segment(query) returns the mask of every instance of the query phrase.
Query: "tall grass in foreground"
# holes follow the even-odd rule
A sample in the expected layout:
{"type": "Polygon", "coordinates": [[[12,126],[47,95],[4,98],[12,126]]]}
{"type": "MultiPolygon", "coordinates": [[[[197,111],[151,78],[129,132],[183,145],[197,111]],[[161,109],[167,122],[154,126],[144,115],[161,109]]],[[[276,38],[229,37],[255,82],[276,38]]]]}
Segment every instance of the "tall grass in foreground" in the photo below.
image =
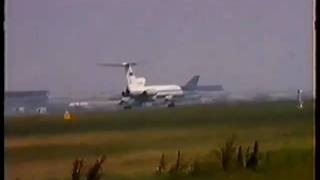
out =
{"type": "Polygon", "coordinates": [[[216,152],[219,160],[224,171],[229,171],[232,161],[234,157],[234,155],[236,148],[234,144],[235,139],[234,135],[233,137],[225,142],[225,145],[222,147],[220,147],[219,151],[216,152]]]}
{"type": "MultiPolygon", "coordinates": [[[[259,148],[258,143],[259,142],[255,141],[253,150],[247,157],[245,165],[241,164],[244,162],[241,145],[239,148],[236,156],[235,138],[233,137],[226,140],[225,145],[217,151],[218,155],[216,160],[221,166],[221,170],[227,173],[231,173],[232,171],[236,171],[244,167],[251,170],[257,170],[259,158],[258,160],[259,148]],[[239,166],[232,166],[237,164],[239,166]]],[[[177,158],[175,162],[171,166],[167,171],[166,167],[165,156],[163,152],[155,173],[156,176],[169,177],[169,178],[178,179],[184,177],[200,177],[207,174],[203,173],[205,169],[212,171],[211,175],[219,171],[213,166],[211,167],[210,163],[208,163],[206,158],[201,163],[196,159],[190,162],[183,162],[181,156],[181,152],[179,149],[177,152],[177,158]]],[[[83,172],[84,163],[83,159],[76,159],[73,164],[72,180],[80,180],[85,173],[87,180],[100,180],[102,177],[102,165],[105,160],[105,156],[103,155],[97,159],[94,165],[89,168],[87,172],[83,172]]]]}
{"type": "Polygon", "coordinates": [[[154,174],[158,175],[162,175],[166,170],[166,166],[168,166],[166,164],[165,157],[164,153],[162,153],[161,158],[159,164],[156,169],[156,173],[154,174]]]}
{"type": "Polygon", "coordinates": [[[85,173],[86,175],[86,179],[89,180],[100,180],[102,176],[102,165],[105,160],[105,154],[97,159],[94,165],[89,168],[87,173],[83,172],[83,167],[84,163],[83,159],[76,159],[73,164],[72,176],[72,180],[80,180],[85,173]]]}
{"type": "Polygon", "coordinates": [[[165,171],[164,153],[162,154],[159,165],[156,172],[156,176],[169,177],[176,179],[184,177],[184,178],[191,177],[212,177],[220,171],[230,174],[234,172],[240,171],[244,168],[252,172],[256,172],[260,165],[261,167],[261,162],[266,163],[270,160],[270,155],[266,156],[269,159],[264,159],[260,158],[261,154],[259,147],[258,141],[254,141],[254,146],[252,152],[249,146],[247,152],[246,158],[243,154],[241,144],[238,148],[238,151],[236,151],[235,138],[233,135],[232,137],[226,140],[224,145],[217,150],[214,150],[210,153],[215,152],[217,158],[213,159],[206,157],[202,158],[202,161],[200,161],[196,158],[190,162],[186,162],[182,163],[181,158],[181,151],[179,150],[177,154],[177,159],[175,163],[171,167],[168,171],[165,171]],[[215,166],[220,163],[220,170],[215,166]]]}

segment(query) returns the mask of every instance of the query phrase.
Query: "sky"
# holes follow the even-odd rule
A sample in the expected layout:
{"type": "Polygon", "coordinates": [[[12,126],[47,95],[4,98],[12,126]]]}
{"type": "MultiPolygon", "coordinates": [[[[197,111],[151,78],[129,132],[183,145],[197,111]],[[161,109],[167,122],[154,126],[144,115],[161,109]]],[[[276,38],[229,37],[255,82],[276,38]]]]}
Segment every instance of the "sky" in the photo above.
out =
{"type": "Polygon", "coordinates": [[[299,89],[312,90],[313,77],[312,40],[313,7],[312,0],[270,0],[266,1],[248,0],[236,1],[232,0],[116,0],[6,0],[5,29],[6,42],[5,53],[5,68],[6,90],[34,90],[45,89],[57,96],[66,96],[73,93],[85,96],[96,94],[101,92],[114,93],[120,93],[124,88],[126,83],[123,69],[97,67],[97,63],[109,62],[137,61],[141,64],[134,68],[136,75],[146,77],[148,84],[174,84],[183,85],[194,75],[201,75],[199,84],[222,84],[225,90],[232,91],[288,91],[299,89]]]}

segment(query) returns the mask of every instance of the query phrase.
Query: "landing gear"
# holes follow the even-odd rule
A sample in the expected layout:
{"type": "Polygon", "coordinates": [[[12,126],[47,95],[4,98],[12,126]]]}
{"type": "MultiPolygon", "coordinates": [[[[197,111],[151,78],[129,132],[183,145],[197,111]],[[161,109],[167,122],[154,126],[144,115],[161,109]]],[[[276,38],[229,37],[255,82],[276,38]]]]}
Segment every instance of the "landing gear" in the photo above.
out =
{"type": "Polygon", "coordinates": [[[168,108],[175,107],[175,103],[174,102],[170,102],[167,106],[168,108]]]}
{"type": "Polygon", "coordinates": [[[133,107],[128,105],[123,107],[125,110],[131,109],[133,107]]]}
{"type": "Polygon", "coordinates": [[[164,101],[165,104],[168,108],[175,107],[175,103],[174,102],[172,99],[167,99],[167,97],[164,101]]]}
{"type": "Polygon", "coordinates": [[[120,102],[117,104],[122,107],[120,108],[127,109],[131,109],[132,107],[130,101],[129,103],[130,99],[131,98],[126,97],[122,97],[124,98],[121,98],[120,102]]]}

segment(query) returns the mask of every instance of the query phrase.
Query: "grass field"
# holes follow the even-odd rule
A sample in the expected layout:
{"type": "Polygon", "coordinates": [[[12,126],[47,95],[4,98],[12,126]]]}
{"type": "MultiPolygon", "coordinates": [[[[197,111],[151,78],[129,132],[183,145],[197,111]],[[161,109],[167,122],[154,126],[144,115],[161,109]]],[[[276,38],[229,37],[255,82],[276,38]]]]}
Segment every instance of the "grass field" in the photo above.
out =
{"type": "Polygon", "coordinates": [[[172,109],[151,109],[143,111],[130,111],[74,115],[74,120],[69,122],[63,121],[63,116],[39,116],[5,119],[5,166],[7,179],[14,179],[18,178],[22,180],[37,179],[71,179],[72,161],[78,157],[85,158],[85,165],[91,165],[99,155],[105,154],[107,159],[103,166],[104,179],[169,179],[173,177],[157,177],[153,175],[163,152],[166,156],[169,165],[175,162],[177,150],[181,150],[183,163],[190,162],[196,158],[209,159],[207,156],[210,151],[218,149],[229,138],[234,134],[236,138],[236,145],[251,146],[256,139],[259,143],[261,153],[270,153],[270,161],[261,164],[257,171],[243,170],[234,170],[226,174],[214,159],[209,174],[192,177],[184,177],[180,179],[297,179],[313,179],[313,160],[314,130],[313,103],[307,102],[304,109],[298,110],[294,102],[271,102],[269,103],[246,103],[230,105],[208,105],[189,107],[179,107],[172,109]]]}

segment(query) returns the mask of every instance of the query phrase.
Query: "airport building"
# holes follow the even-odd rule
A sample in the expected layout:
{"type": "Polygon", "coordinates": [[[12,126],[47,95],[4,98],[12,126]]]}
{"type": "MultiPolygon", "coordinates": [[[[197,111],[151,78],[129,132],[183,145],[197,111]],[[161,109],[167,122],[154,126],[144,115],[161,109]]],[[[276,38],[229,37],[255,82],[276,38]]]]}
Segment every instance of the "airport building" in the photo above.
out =
{"type": "Polygon", "coordinates": [[[38,111],[39,109],[43,112],[44,107],[46,107],[48,103],[49,96],[49,92],[45,90],[40,90],[38,91],[11,91],[5,92],[5,114],[10,115],[10,114],[25,113],[34,113],[38,111]]]}

